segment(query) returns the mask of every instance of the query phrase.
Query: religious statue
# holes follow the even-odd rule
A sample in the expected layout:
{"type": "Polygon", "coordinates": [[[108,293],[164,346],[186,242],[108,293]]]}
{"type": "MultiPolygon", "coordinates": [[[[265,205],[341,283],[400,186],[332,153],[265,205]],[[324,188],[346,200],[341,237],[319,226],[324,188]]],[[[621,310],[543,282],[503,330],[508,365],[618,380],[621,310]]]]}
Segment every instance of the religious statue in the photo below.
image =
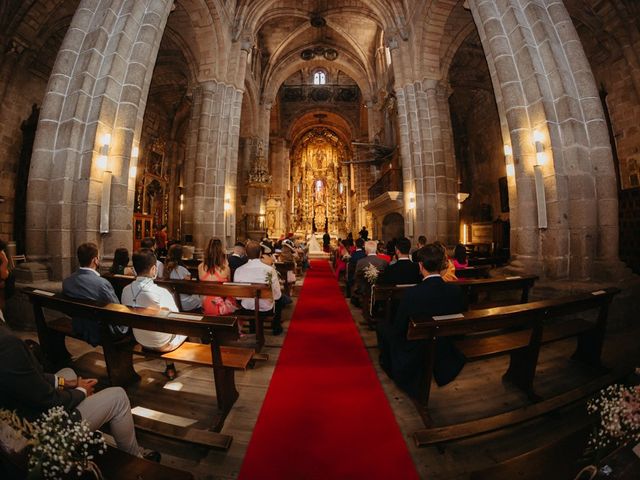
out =
{"type": "Polygon", "coordinates": [[[314,195],[315,203],[318,204],[324,204],[324,188],[322,180],[319,179],[315,181],[314,195]]]}

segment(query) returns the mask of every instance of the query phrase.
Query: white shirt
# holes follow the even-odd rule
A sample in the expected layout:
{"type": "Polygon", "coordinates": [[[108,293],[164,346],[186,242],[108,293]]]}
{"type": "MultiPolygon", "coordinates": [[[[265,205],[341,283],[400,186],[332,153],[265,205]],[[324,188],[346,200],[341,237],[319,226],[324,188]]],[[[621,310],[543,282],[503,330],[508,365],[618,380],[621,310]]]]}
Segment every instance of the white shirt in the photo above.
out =
{"type": "MultiPolygon", "coordinates": [[[[151,278],[147,277],[137,277],[135,281],[128,285],[123,289],[121,301],[123,305],[134,307],[149,307],[164,308],[174,312],[179,312],[172,295],[169,291],[155,284],[151,278]]],[[[136,341],[145,347],[152,349],[156,349],[164,346],[172,340],[174,335],[167,333],[136,329],[134,327],[133,332],[136,341]]]]}
{"type": "Polygon", "coordinates": [[[100,277],[100,273],[94,269],[89,267],[79,267],[80,270],[87,270],[92,272],[99,277],[100,277]]]}
{"type": "MultiPolygon", "coordinates": [[[[273,266],[266,265],[259,259],[249,259],[247,263],[239,267],[235,271],[233,281],[236,282],[259,283],[269,283],[268,276],[271,275],[271,284],[274,300],[278,300],[281,296],[280,284],[277,272],[273,266]]],[[[267,311],[273,309],[273,301],[268,299],[259,299],[259,311],[267,311]]],[[[255,310],[255,299],[251,298],[241,298],[241,303],[242,307],[248,310],[255,310]]]]}

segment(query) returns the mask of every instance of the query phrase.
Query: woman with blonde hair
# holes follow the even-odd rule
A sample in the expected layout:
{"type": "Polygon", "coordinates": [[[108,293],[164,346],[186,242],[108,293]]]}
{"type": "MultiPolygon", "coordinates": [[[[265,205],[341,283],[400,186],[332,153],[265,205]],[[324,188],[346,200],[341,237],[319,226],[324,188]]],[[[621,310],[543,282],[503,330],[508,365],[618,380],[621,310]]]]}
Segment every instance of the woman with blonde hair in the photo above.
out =
{"type": "MultiPolygon", "coordinates": [[[[198,265],[199,281],[224,282],[230,281],[230,269],[225,251],[220,240],[216,238],[211,238],[204,252],[204,261],[198,265]]],[[[232,314],[237,308],[237,301],[232,297],[206,296],[202,298],[202,306],[205,314],[215,316],[232,314]]]]}
{"type": "Polygon", "coordinates": [[[446,248],[445,244],[440,241],[435,241],[433,244],[437,247],[443,252],[444,258],[441,275],[444,281],[448,282],[453,281],[457,281],[458,279],[455,273],[455,267],[452,261],[448,257],[446,248]]]}

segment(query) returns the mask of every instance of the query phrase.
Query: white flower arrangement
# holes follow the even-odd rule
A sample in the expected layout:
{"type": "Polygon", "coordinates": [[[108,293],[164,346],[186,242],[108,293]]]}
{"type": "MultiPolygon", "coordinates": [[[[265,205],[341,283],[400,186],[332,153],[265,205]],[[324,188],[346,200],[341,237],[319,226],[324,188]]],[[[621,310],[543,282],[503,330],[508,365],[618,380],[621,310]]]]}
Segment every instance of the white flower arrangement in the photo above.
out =
{"type": "Polygon", "coordinates": [[[600,415],[600,423],[589,439],[589,447],[593,448],[596,452],[603,449],[614,448],[630,441],[635,442],[640,441],[640,386],[631,387],[615,384],[605,388],[594,398],[587,403],[587,410],[591,415],[600,415]]]}
{"type": "Polygon", "coordinates": [[[369,284],[374,284],[377,280],[379,273],[378,269],[372,264],[368,264],[364,269],[364,276],[366,280],[367,280],[369,284]]]}
{"type": "Polygon", "coordinates": [[[3,440],[9,439],[15,452],[19,452],[28,447],[28,460],[29,478],[37,478],[54,479],[67,478],[75,476],[79,477],[86,472],[92,472],[97,479],[103,478],[93,460],[95,454],[103,454],[106,450],[106,444],[101,433],[92,431],[86,421],[75,422],[64,408],[60,406],[51,408],[33,423],[20,419],[15,413],[0,409],[0,423],[3,440]]]}

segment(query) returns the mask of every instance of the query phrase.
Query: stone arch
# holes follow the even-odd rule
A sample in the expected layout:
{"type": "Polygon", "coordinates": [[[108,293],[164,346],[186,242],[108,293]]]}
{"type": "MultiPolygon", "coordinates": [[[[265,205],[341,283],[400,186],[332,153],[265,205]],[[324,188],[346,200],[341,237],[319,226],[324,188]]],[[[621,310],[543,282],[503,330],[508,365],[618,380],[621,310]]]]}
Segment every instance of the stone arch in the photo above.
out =
{"type": "MultiPolygon", "coordinates": [[[[244,30],[253,32],[257,32],[262,24],[275,16],[286,14],[308,18],[310,12],[302,9],[294,1],[292,5],[288,5],[280,0],[266,0],[262,1],[248,0],[242,0],[236,11],[235,23],[238,25],[237,34],[244,30]]],[[[354,5],[342,7],[341,11],[353,11],[361,15],[368,10],[367,15],[375,19],[384,28],[395,29],[402,18],[407,18],[407,13],[399,2],[389,2],[385,0],[372,0],[365,3],[366,7],[362,9],[364,2],[358,2],[354,5]]]]}
{"type": "MultiPolygon", "coordinates": [[[[326,61],[318,60],[305,61],[295,54],[291,54],[284,58],[277,64],[272,66],[269,73],[265,74],[265,79],[263,83],[263,100],[272,102],[275,98],[278,90],[285,80],[303,67],[315,68],[319,67],[326,68],[326,61]]],[[[373,79],[364,71],[360,65],[349,63],[340,57],[332,63],[352,78],[358,85],[365,101],[371,99],[373,94],[373,79]]]]}
{"type": "Polygon", "coordinates": [[[55,279],[67,275],[75,262],[75,247],[85,241],[95,241],[108,252],[121,245],[131,245],[131,224],[134,181],[128,172],[135,163],[131,158],[131,150],[140,132],[153,67],[171,5],[163,0],[148,0],[144,2],[128,2],[115,8],[108,2],[99,3],[82,0],[65,37],[54,66],[41,112],[29,177],[27,204],[27,253],[31,258],[50,260],[55,279]],[[112,135],[107,167],[112,173],[109,234],[101,238],[99,228],[101,197],[106,177],[97,159],[101,154],[101,136],[105,134],[112,135]]]}
{"type": "Polygon", "coordinates": [[[184,0],[178,3],[178,8],[182,8],[188,17],[195,34],[193,40],[195,42],[197,63],[200,67],[198,73],[198,81],[225,78],[227,71],[227,59],[225,55],[219,55],[220,52],[224,52],[230,49],[230,43],[224,34],[224,30],[221,26],[220,12],[221,8],[216,0],[184,0]]]}
{"type": "Polygon", "coordinates": [[[332,109],[312,107],[308,110],[301,112],[299,116],[291,124],[287,132],[286,138],[293,143],[308,130],[319,126],[323,126],[333,127],[335,133],[341,138],[344,143],[348,144],[352,141],[353,132],[357,132],[356,126],[337,109],[332,109]],[[330,112],[330,117],[321,122],[313,115],[319,112],[330,112]]]}

